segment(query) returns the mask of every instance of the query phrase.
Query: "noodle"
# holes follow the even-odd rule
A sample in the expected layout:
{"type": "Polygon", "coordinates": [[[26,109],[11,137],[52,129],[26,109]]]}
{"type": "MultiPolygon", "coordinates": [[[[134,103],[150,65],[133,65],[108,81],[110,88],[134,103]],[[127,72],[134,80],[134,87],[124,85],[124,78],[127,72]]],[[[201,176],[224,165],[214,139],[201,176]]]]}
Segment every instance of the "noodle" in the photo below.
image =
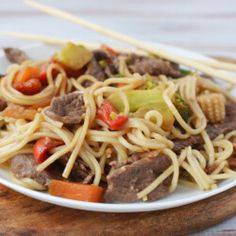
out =
{"type": "Polygon", "coordinates": [[[41,191],[46,190],[46,187],[33,180],[29,178],[18,179],[14,177],[13,173],[11,176],[11,178],[13,182],[29,189],[32,189],[41,191]]]}
{"type": "Polygon", "coordinates": [[[214,156],[215,156],[213,144],[210,139],[206,131],[202,131],[202,133],[201,134],[203,139],[205,143],[205,147],[208,157],[209,161],[208,159],[209,165],[212,165],[214,161],[214,156]]]}

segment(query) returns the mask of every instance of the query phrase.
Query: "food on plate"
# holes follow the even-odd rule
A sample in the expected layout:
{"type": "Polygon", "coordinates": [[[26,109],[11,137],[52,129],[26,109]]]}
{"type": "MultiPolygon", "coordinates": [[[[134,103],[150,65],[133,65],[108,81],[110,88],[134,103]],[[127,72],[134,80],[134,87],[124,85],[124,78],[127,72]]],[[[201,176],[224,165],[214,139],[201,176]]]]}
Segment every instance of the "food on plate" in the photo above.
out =
{"type": "Polygon", "coordinates": [[[45,61],[34,61],[24,52],[18,49],[8,48],[4,50],[11,64],[0,81],[0,164],[7,164],[13,180],[27,188],[48,192],[56,196],[89,202],[125,203],[143,201],[154,201],[173,193],[179,184],[196,187],[204,191],[214,189],[221,180],[236,178],[236,160],[235,155],[236,139],[236,103],[227,88],[221,87],[215,79],[185,68],[181,65],[152,55],[119,51],[104,45],[94,50],[84,45],[78,45],[70,42],[45,61]]]}

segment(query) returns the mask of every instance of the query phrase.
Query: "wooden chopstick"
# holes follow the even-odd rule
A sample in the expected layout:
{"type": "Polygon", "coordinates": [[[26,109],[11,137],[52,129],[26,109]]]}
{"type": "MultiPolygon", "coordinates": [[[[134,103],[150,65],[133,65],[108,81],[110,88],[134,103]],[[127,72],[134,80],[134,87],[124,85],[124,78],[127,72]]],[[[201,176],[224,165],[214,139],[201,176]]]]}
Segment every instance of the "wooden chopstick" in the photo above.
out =
{"type": "MultiPolygon", "coordinates": [[[[83,45],[93,50],[98,49],[101,45],[102,44],[89,42],[75,40],[71,39],[64,39],[53,37],[42,35],[28,33],[7,31],[1,32],[0,30],[0,35],[8,36],[17,38],[27,40],[48,44],[59,46],[63,46],[64,45],[68,42],[72,42],[74,43],[83,45]]],[[[138,54],[145,55],[147,55],[147,53],[141,50],[133,49],[134,48],[129,48],[115,47],[115,48],[117,51],[126,53],[128,52],[133,53],[138,52],[138,54]]]]}
{"type": "MultiPolygon", "coordinates": [[[[51,37],[43,35],[34,34],[19,32],[10,32],[6,31],[8,32],[0,32],[0,35],[2,35],[14,37],[22,39],[28,40],[49,44],[55,45],[62,46],[68,42],[71,41],[75,43],[85,45],[89,47],[91,49],[97,49],[99,45],[98,43],[95,43],[80,41],[68,39],[62,39],[54,37],[51,37]]],[[[219,62],[218,60],[212,59],[210,60],[205,60],[201,63],[204,63],[209,66],[211,66],[215,68],[223,69],[227,69],[232,70],[231,65],[235,65],[234,66],[236,65],[232,63],[219,62]],[[224,67],[220,66],[223,65],[224,65],[224,67]]],[[[121,48],[116,47],[116,48],[118,51],[127,52],[127,49],[121,48]]],[[[130,53],[134,51],[130,49],[130,53]]],[[[140,55],[143,51],[139,51],[140,55]]]]}
{"type": "MultiPolygon", "coordinates": [[[[22,39],[34,41],[43,43],[56,45],[61,46],[65,44],[70,41],[79,44],[87,45],[89,48],[94,49],[98,48],[99,44],[97,43],[95,43],[80,41],[68,39],[61,39],[59,38],[42,35],[28,33],[7,31],[5,32],[0,32],[0,35],[2,35],[14,37],[22,39]]],[[[211,58],[210,60],[205,60],[201,62],[207,65],[215,68],[231,70],[231,65],[234,65],[235,67],[235,64],[231,63],[220,62],[217,60],[211,58]],[[223,65],[224,65],[224,67],[220,66],[223,65]]],[[[118,48],[116,47],[117,50],[124,52],[128,50],[123,48],[118,48]]],[[[139,51],[139,53],[142,53],[144,51],[139,51]]],[[[132,52],[133,52],[133,50],[129,50],[132,52]]],[[[199,61],[197,60],[193,59],[196,61],[199,61]]]]}
{"type": "Polygon", "coordinates": [[[207,65],[217,69],[227,70],[232,71],[236,71],[236,65],[235,63],[225,62],[211,58],[211,60],[205,60],[199,61],[201,60],[195,60],[205,64],[207,64],[207,65]]]}
{"type": "Polygon", "coordinates": [[[229,73],[217,70],[211,67],[182,56],[176,55],[167,51],[166,50],[154,47],[136,39],[108,29],[90,22],[80,18],[74,15],[58,9],[42,4],[36,2],[32,0],[25,0],[24,2],[32,7],[48,14],[60,17],[72,22],[76,23],[82,26],[90,29],[118,40],[127,43],[145,51],[155,54],[161,57],[174,62],[188,66],[188,67],[196,69],[208,75],[215,77],[233,84],[236,84],[236,77],[229,73]]]}
{"type": "Polygon", "coordinates": [[[42,42],[48,44],[56,45],[61,46],[65,44],[67,42],[63,39],[61,39],[45,36],[35,34],[25,33],[20,32],[4,31],[5,32],[0,32],[0,35],[8,36],[17,38],[22,39],[34,41],[38,42],[42,42]]]}
{"type": "Polygon", "coordinates": [[[68,42],[70,41],[75,43],[84,45],[85,43],[89,48],[94,49],[96,49],[98,45],[99,44],[84,42],[85,41],[80,41],[68,39],[63,39],[52,37],[42,35],[34,34],[19,32],[13,32],[3,31],[5,32],[0,32],[0,35],[2,35],[14,37],[22,39],[29,40],[42,43],[55,45],[59,46],[63,46],[64,45],[68,42]]]}

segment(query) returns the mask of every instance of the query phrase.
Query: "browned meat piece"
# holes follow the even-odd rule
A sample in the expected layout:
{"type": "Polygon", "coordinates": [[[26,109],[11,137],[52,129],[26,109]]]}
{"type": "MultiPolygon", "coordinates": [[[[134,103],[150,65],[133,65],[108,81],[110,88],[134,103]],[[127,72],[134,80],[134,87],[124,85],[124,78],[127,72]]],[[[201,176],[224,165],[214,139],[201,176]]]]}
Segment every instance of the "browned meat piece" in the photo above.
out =
{"type": "MultiPolygon", "coordinates": [[[[85,163],[84,163],[82,159],[78,158],[77,159],[75,163],[71,172],[70,180],[78,182],[76,181],[82,182],[85,184],[86,184],[90,183],[94,175],[85,163]]],[[[68,155],[64,155],[59,159],[59,163],[64,167],[65,167],[68,161],[69,157],[68,155]]]]}
{"type": "MultiPolygon", "coordinates": [[[[85,73],[93,76],[99,80],[99,81],[103,81],[109,77],[118,73],[115,62],[116,59],[112,57],[102,50],[97,50],[93,51],[93,58],[89,64],[87,69],[85,73]]],[[[87,86],[86,87],[90,85],[91,84],[87,83],[83,86],[87,86]]]]}
{"type": "MultiPolygon", "coordinates": [[[[158,75],[162,74],[176,78],[181,77],[181,73],[179,69],[178,65],[175,64],[168,61],[163,61],[165,60],[151,58],[134,54],[122,54],[127,57],[127,61],[129,65],[129,68],[132,73],[138,73],[142,75],[147,73],[151,75],[158,75]]],[[[104,50],[96,50],[92,53],[94,54],[93,58],[89,64],[87,69],[85,73],[96,77],[99,81],[103,81],[108,78],[118,73],[118,67],[117,58],[107,54],[104,50]]],[[[89,86],[89,83],[84,86],[89,86]]]]}
{"type": "MultiPolygon", "coordinates": [[[[106,202],[136,202],[140,200],[137,197],[137,193],[142,190],[146,187],[153,181],[165,170],[169,167],[171,163],[170,159],[167,156],[161,155],[155,158],[143,158],[132,163],[121,167],[115,170],[111,175],[107,176],[108,187],[105,193],[104,198],[106,202]]],[[[153,191],[148,195],[148,200],[153,201],[163,197],[168,194],[168,190],[170,183],[170,178],[168,178],[159,186],[153,191]]]]}
{"type": "MultiPolygon", "coordinates": [[[[236,103],[230,102],[226,105],[226,117],[223,123],[209,124],[207,125],[206,129],[209,136],[212,139],[216,138],[217,136],[221,134],[225,134],[231,131],[236,130],[236,103]]],[[[175,145],[173,149],[174,152],[178,153],[184,148],[188,146],[191,146],[195,148],[200,148],[204,142],[201,136],[200,135],[196,135],[188,138],[189,139],[181,140],[177,139],[173,140],[173,141],[175,145]]]]}
{"type": "Polygon", "coordinates": [[[0,112],[4,110],[7,106],[7,102],[4,101],[0,99],[0,112]]]}
{"type": "Polygon", "coordinates": [[[236,138],[234,137],[231,141],[233,145],[233,152],[232,154],[227,160],[230,168],[235,170],[236,168],[236,138]]]}
{"type": "Polygon", "coordinates": [[[27,54],[23,51],[17,48],[4,48],[4,51],[7,58],[11,63],[15,63],[20,64],[24,62],[25,61],[30,59],[27,54]]]}
{"type": "Polygon", "coordinates": [[[82,121],[85,110],[84,102],[83,98],[83,94],[77,92],[73,92],[64,96],[54,98],[51,103],[50,107],[45,110],[45,114],[54,120],[62,122],[67,125],[79,124],[82,121]]]}
{"type": "Polygon", "coordinates": [[[205,170],[205,171],[209,176],[218,166],[218,164],[217,163],[213,163],[210,167],[209,165],[205,170]]]}
{"type": "Polygon", "coordinates": [[[127,60],[129,65],[129,69],[130,69],[132,73],[138,73],[142,75],[146,74],[155,75],[153,76],[164,75],[169,76],[175,78],[181,77],[181,73],[177,65],[168,61],[165,61],[161,59],[149,58],[149,57],[134,55],[136,54],[131,54],[128,58],[127,60]]]}
{"type": "Polygon", "coordinates": [[[108,78],[113,77],[115,77],[113,76],[118,74],[117,60],[115,59],[113,60],[112,61],[112,62],[107,64],[105,67],[105,73],[107,77],[108,78]]]}
{"type": "Polygon", "coordinates": [[[98,50],[94,50],[93,53],[94,57],[96,61],[107,60],[111,59],[110,58],[108,54],[104,51],[100,49],[96,49],[98,50]]]}
{"type": "Polygon", "coordinates": [[[102,81],[103,81],[107,78],[104,70],[100,65],[98,61],[94,58],[90,61],[90,62],[86,71],[85,74],[88,74],[94,76],[97,80],[102,81]]]}
{"type": "Polygon", "coordinates": [[[55,175],[55,172],[51,171],[47,171],[37,172],[36,169],[37,164],[36,163],[32,154],[18,154],[20,155],[16,155],[11,161],[10,169],[17,179],[30,178],[42,185],[47,186],[52,178],[55,179],[55,178],[58,179],[59,178],[58,176],[60,175],[55,175]]]}
{"type": "Polygon", "coordinates": [[[230,168],[235,170],[236,168],[236,156],[234,155],[233,155],[227,159],[228,163],[230,168]]]}
{"type": "Polygon", "coordinates": [[[118,73],[118,70],[117,57],[114,56],[100,49],[98,50],[93,51],[94,57],[94,58],[98,63],[101,69],[104,71],[105,75],[106,78],[110,77],[118,73]]]}

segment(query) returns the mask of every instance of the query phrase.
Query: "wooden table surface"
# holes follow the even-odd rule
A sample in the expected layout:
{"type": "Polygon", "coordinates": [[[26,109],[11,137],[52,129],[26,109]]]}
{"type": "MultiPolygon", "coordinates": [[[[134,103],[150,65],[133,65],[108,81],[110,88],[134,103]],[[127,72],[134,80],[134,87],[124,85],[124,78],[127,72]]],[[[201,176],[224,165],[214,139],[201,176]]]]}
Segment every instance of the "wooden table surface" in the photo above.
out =
{"type": "MultiPolygon", "coordinates": [[[[138,38],[142,40],[164,43],[186,48],[210,55],[236,58],[236,0],[200,0],[196,1],[192,0],[138,0],[134,1],[120,0],[95,0],[91,1],[81,0],[62,0],[58,1],[48,0],[41,1],[64,9],[72,12],[82,17],[92,21],[138,38]]],[[[95,33],[59,19],[47,16],[24,5],[22,0],[14,0],[6,1],[0,0],[0,31],[19,31],[73,39],[111,43],[111,40],[95,33]]],[[[236,216],[206,231],[194,235],[236,235],[236,216]]],[[[0,36],[0,47],[7,46],[19,46],[26,45],[28,42],[0,36]]],[[[1,212],[0,214],[0,224],[1,222],[1,212]]]]}

